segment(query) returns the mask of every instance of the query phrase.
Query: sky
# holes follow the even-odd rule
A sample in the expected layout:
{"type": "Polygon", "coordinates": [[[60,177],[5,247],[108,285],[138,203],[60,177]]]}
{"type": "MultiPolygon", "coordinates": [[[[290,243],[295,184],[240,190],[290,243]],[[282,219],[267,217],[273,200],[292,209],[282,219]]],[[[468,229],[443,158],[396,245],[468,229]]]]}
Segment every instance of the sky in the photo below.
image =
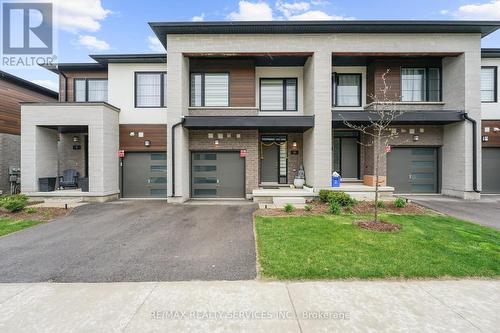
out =
{"type": "MultiPolygon", "coordinates": [[[[157,53],[165,51],[147,23],[153,21],[195,21],[250,20],[369,20],[392,19],[427,20],[500,20],[500,0],[380,0],[374,1],[360,0],[182,0],[53,0],[55,10],[56,52],[58,62],[89,62],[88,54],[131,53],[157,53]]],[[[0,69],[52,89],[57,90],[57,75],[41,68],[33,69],[5,67],[0,65],[0,69]]],[[[482,47],[500,47],[500,30],[483,39],[482,47]]],[[[17,2],[12,0],[0,0],[0,2],[17,2]]],[[[41,1],[33,0],[25,2],[41,1]]]]}

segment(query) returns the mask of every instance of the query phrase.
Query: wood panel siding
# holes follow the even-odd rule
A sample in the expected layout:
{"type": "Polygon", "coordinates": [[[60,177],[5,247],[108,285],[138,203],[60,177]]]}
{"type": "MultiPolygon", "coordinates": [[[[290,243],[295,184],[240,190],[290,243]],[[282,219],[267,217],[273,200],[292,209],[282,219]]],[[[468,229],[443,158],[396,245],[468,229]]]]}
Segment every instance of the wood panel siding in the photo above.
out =
{"type": "Polygon", "coordinates": [[[107,78],[108,74],[106,70],[101,71],[68,71],[64,73],[67,78],[67,100],[66,97],[66,85],[65,78],[61,73],[59,76],[59,100],[63,102],[74,102],[74,79],[78,79],[107,78]]]}
{"type": "Polygon", "coordinates": [[[255,64],[254,60],[248,59],[230,59],[190,58],[190,72],[229,72],[229,85],[230,107],[255,107],[255,64]]]}
{"type": "Polygon", "coordinates": [[[56,99],[39,93],[4,80],[0,80],[0,133],[5,133],[17,135],[20,135],[21,102],[50,102],[56,101],[56,99]]]}
{"type": "Polygon", "coordinates": [[[167,151],[167,125],[161,124],[122,124],[119,126],[120,144],[120,149],[127,151],[167,151]],[[144,144],[145,140],[151,140],[151,146],[147,148],[144,144]],[[144,136],[139,138],[139,132],[143,132],[144,136]],[[134,132],[136,136],[130,136],[130,132],[134,132]]]}
{"type": "Polygon", "coordinates": [[[488,137],[488,141],[484,142],[483,140],[482,145],[484,147],[500,147],[500,131],[498,132],[494,132],[494,128],[499,128],[500,130],[500,120],[483,120],[481,123],[482,132],[482,136],[486,136],[488,137]],[[489,127],[489,132],[485,132],[485,127],[489,127]]]}
{"type": "Polygon", "coordinates": [[[384,89],[384,85],[382,77],[387,70],[390,70],[386,75],[386,83],[388,87],[387,98],[393,101],[400,101],[401,97],[401,68],[407,67],[412,68],[430,67],[441,68],[442,64],[442,58],[426,58],[412,59],[390,58],[385,59],[375,59],[370,62],[367,67],[367,93],[367,103],[373,102],[373,97],[383,100],[382,90],[384,89]]]}

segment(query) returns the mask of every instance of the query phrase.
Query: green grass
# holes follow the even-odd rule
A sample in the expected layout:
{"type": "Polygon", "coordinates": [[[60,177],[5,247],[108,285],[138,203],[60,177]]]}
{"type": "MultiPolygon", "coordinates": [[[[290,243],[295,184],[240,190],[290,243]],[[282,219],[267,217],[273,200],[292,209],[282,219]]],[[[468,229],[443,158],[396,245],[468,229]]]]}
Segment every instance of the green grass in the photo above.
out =
{"type": "Polygon", "coordinates": [[[288,279],[382,278],[398,277],[407,278],[467,277],[471,276],[492,277],[500,277],[500,232],[493,229],[458,220],[451,217],[436,215],[384,215],[382,219],[402,225],[402,230],[397,233],[381,233],[361,229],[352,223],[360,216],[345,216],[277,217],[256,217],[256,227],[259,257],[262,276],[267,278],[288,279]]]}
{"type": "Polygon", "coordinates": [[[42,223],[41,221],[21,220],[17,220],[9,218],[0,218],[0,236],[1,236],[14,232],[33,226],[42,223]]]}

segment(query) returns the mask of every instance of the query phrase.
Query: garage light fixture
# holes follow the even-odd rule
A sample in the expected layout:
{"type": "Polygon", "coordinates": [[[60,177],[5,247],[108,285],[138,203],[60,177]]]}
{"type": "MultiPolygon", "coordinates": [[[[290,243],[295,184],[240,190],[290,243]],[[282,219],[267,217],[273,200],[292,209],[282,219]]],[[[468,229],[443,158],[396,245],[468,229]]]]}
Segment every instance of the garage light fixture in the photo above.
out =
{"type": "Polygon", "coordinates": [[[419,141],[419,135],[414,135],[413,137],[413,141],[419,141]]]}
{"type": "Polygon", "coordinates": [[[145,140],[144,143],[145,146],[147,147],[151,146],[151,141],[149,140],[145,140]]]}
{"type": "Polygon", "coordinates": [[[482,136],[482,141],[484,142],[488,142],[489,141],[489,137],[487,136],[482,136]]]}
{"type": "Polygon", "coordinates": [[[214,143],[217,147],[219,145],[219,141],[217,138],[214,142],[214,143]]]}
{"type": "Polygon", "coordinates": [[[73,142],[79,142],[79,137],[77,136],[73,136],[73,142]]]}

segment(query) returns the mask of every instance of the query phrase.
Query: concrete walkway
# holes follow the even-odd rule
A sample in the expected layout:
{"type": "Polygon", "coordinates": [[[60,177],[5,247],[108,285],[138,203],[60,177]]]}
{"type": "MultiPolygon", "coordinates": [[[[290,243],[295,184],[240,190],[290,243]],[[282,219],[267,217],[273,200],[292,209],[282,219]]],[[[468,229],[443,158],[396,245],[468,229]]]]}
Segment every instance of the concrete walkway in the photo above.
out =
{"type": "Polygon", "coordinates": [[[424,332],[447,331],[470,332],[495,332],[500,326],[500,280],[464,280],[460,281],[423,281],[401,282],[366,281],[346,282],[296,282],[292,283],[248,281],[216,282],[196,282],[61,284],[42,283],[38,284],[0,284],[0,332],[149,332],[153,331],[172,332],[190,331],[201,332],[248,332],[407,331],[424,332]]]}
{"type": "Polygon", "coordinates": [[[500,230],[500,195],[482,195],[481,200],[465,200],[439,195],[412,195],[406,197],[423,206],[431,209],[460,219],[495,228],[500,230]]]}

